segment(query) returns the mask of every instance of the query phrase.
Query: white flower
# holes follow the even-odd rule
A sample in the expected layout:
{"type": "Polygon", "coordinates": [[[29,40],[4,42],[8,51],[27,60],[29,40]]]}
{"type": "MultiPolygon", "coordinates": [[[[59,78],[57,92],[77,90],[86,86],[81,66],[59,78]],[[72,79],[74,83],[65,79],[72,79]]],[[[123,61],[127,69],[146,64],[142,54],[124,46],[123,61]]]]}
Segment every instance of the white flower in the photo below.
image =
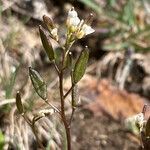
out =
{"type": "Polygon", "coordinates": [[[80,39],[89,34],[93,33],[95,30],[89,25],[85,23],[89,21],[90,20],[84,20],[86,21],[82,20],[84,19],[80,20],[77,13],[74,9],[73,7],[70,11],[69,9],[67,21],[66,23],[68,28],[71,33],[76,33],[74,34],[76,38],[80,39]]]}
{"type": "Polygon", "coordinates": [[[80,22],[80,20],[77,13],[74,9],[73,7],[70,11],[69,9],[67,20],[67,23],[66,23],[69,28],[76,29],[76,28],[80,22]]]}
{"type": "Polygon", "coordinates": [[[81,26],[80,30],[76,33],[76,37],[79,39],[83,38],[85,36],[94,32],[95,30],[92,28],[90,28],[92,27],[86,24],[85,24],[81,25],[81,26]]]}
{"type": "Polygon", "coordinates": [[[77,17],[73,17],[75,18],[70,18],[68,21],[68,25],[71,26],[77,27],[80,22],[80,19],[77,17]]]}

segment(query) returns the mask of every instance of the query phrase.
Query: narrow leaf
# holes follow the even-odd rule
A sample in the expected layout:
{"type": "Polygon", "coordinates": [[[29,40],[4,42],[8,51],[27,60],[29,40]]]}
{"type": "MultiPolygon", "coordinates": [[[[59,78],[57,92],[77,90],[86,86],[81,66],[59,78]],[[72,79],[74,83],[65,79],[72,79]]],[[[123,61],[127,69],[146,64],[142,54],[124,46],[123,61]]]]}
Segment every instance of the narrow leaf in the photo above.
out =
{"type": "Polygon", "coordinates": [[[0,131],[0,149],[3,150],[4,149],[5,141],[5,137],[1,130],[0,131]]]}
{"type": "Polygon", "coordinates": [[[146,124],[145,131],[146,137],[150,137],[150,116],[149,119],[148,119],[146,124]]]}
{"type": "Polygon", "coordinates": [[[102,11],[100,6],[93,0],[78,0],[87,6],[88,7],[92,9],[96,12],[100,13],[102,11]]]}
{"type": "Polygon", "coordinates": [[[34,88],[37,94],[44,100],[48,99],[47,98],[47,87],[41,76],[40,76],[38,72],[30,67],[29,68],[29,72],[30,78],[32,82],[34,88]]]}
{"type": "Polygon", "coordinates": [[[55,55],[51,44],[50,40],[45,33],[43,28],[41,27],[43,26],[39,26],[39,30],[42,43],[45,50],[50,61],[54,60],[55,59],[55,55]]]}
{"type": "Polygon", "coordinates": [[[21,100],[21,96],[19,90],[16,95],[16,105],[18,110],[20,114],[24,113],[24,108],[21,100]]]}
{"type": "Polygon", "coordinates": [[[73,83],[75,84],[80,81],[83,76],[85,73],[85,71],[87,66],[89,55],[89,51],[87,47],[81,52],[81,53],[75,65],[75,67],[73,73],[73,83]]]}

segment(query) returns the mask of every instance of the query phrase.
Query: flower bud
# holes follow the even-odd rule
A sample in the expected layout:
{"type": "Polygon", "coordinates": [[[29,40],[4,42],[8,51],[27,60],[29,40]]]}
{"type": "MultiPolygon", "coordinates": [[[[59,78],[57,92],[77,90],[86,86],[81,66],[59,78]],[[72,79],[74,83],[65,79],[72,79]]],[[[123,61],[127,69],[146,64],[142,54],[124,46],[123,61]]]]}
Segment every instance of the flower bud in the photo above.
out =
{"type": "Polygon", "coordinates": [[[79,23],[80,23],[80,20],[77,13],[74,9],[73,7],[68,13],[67,21],[66,22],[67,26],[70,30],[71,32],[75,32],[79,23]]]}
{"type": "Polygon", "coordinates": [[[57,42],[58,40],[58,30],[59,29],[55,28],[51,30],[51,33],[53,37],[57,42]]]}

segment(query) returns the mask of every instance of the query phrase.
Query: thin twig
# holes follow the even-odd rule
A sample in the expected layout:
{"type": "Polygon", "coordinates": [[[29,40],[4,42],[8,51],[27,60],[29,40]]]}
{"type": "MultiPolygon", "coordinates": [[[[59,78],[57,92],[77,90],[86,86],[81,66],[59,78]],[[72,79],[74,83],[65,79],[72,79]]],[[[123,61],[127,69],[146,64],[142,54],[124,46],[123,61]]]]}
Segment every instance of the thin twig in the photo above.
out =
{"type": "Polygon", "coordinates": [[[71,116],[69,121],[69,125],[70,127],[73,119],[73,116],[75,111],[75,107],[72,107],[72,111],[71,116]]]}
{"type": "Polygon", "coordinates": [[[45,103],[49,105],[51,107],[57,112],[60,114],[61,114],[61,112],[57,107],[52,104],[47,101],[49,100],[45,100],[45,103]]]}
{"type": "Polygon", "coordinates": [[[32,125],[31,120],[23,113],[22,116],[31,128],[32,125]]]}
{"type": "Polygon", "coordinates": [[[60,71],[55,61],[53,61],[53,65],[54,65],[56,72],[57,70],[58,76],[60,73],[60,71]]]}
{"type": "Polygon", "coordinates": [[[74,87],[76,85],[72,85],[71,87],[64,96],[64,99],[67,97],[74,87]]]}

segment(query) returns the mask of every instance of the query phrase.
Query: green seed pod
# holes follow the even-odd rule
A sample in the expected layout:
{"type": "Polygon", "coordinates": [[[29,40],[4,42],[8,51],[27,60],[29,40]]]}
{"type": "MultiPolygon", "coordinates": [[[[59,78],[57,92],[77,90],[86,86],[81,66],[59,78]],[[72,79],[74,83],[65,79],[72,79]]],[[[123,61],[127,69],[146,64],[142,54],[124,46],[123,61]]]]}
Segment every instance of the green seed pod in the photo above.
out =
{"type": "Polygon", "coordinates": [[[75,107],[73,108],[77,107],[79,100],[78,86],[76,85],[75,85],[72,90],[72,107],[75,107]]]}
{"type": "Polygon", "coordinates": [[[85,73],[85,71],[87,66],[89,55],[89,51],[87,47],[81,52],[81,53],[75,65],[75,67],[73,73],[73,83],[75,84],[80,81],[83,76],[85,73]]]}
{"type": "Polygon", "coordinates": [[[51,19],[52,18],[47,17],[49,16],[44,15],[43,17],[43,21],[49,31],[51,32],[51,30],[55,28],[55,24],[54,23],[51,19]]]}
{"type": "Polygon", "coordinates": [[[48,99],[47,98],[47,86],[41,77],[38,72],[30,67],[29,68],[29,72],[30,78],[32,82],[32,84],[37,94],[44,100],[48,99]]]}
{"type": "Polygon", "coordinates": [[[20,114],[24,113],[24,108],[21,100],[21,96],[19,90],[16,95],[16,105],[18,110],[20,114]]]}
{"type": "Polygon", "coordinates": [[[150,116],[146,123],[145,131],[146,137],[150,137],[150,116]]]}
{"type": "Polygon", "coordinates": [[[54,60],[55,58],[55,56],[53,48],[51,44],[50,40],[45,33],[43,28],[41,27],[43,26],[39,26],[39,30],[42,43],[45,50],[50,61],[54,60]]]}

